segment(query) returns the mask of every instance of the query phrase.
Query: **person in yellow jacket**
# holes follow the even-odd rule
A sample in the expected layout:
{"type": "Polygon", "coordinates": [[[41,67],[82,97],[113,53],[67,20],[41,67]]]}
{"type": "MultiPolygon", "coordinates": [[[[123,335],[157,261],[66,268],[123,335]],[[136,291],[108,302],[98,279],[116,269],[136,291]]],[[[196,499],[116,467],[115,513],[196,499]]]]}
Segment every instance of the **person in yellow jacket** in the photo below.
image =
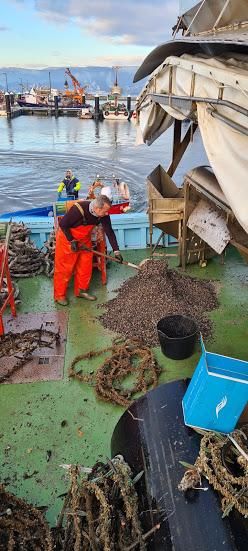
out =
{"type": "Polygon", "coordinates": [[[65,178],[60,183],[57,189],[58,194],[58,198],[60,197],[63,190],[65,189],[67,197],[69,198],[78,199],[78,193],[81,187],[81,183],[80,182],[73,174],[71,170],[67,170],[65,176],[65,178]]]}

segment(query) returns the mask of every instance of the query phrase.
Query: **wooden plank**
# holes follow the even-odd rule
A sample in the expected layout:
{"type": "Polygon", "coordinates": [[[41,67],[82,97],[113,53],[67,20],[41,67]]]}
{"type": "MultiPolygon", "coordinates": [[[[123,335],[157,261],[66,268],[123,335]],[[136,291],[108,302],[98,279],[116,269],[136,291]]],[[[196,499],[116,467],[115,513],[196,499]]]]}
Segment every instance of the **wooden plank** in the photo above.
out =
{"type": "Polygon", "coordinates": [[[177,220],[181,220],[183,217],[181,213],[179,214],[172,213],[170,214],[157,213],[153,213],[153,223],[154,225],[161,224],[168,222],[172,222],[177,220]]]}
{"type": "Polygon", "coordinates": [[[195,131],[197,127],[197,124],[193,123],[192,124],[187,131],[182,141],[183,142],[178,142],[176,134],[175,141],[176,139],[175,146],[173,146],[173,156],[172,161],[170,165],[167,170],[167,173],[171,176],[174,174],[177,167],[178,166],[181,159],[191,140],[192,135],[195,131]]]}

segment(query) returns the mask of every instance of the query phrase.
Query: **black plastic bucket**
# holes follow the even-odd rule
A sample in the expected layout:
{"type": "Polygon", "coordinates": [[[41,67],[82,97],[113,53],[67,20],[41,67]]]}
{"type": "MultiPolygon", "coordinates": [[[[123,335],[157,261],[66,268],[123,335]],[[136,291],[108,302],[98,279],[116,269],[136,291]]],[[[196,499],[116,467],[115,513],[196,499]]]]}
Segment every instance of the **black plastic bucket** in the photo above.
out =
{"type": "Polygon", "coordinates": [[[164,355],[170,358],[178,360],[187,358],[191,356],[194,350],[198,332],[197,326],[194,320],[186,316],[178,315],[171,315],[161,319],[157,325],[158,335],[161,348],[164,355]]]}

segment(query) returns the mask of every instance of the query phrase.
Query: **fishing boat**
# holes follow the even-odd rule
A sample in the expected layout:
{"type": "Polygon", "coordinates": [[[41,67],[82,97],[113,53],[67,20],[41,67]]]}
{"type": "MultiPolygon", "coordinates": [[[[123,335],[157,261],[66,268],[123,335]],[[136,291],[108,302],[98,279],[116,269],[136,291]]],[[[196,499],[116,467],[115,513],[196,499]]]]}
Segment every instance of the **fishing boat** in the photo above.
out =
{"type": "Polygon", "coordinates": [[[92,119],[93,117],[93,113],[91,109],[91,105],[89,103],[88,105],[84,105],[81,109],[81,112],[79,114],[79,118],[84,120],[85,119],[92,119]]]}
{"type": "MultiPolygon", "coordinates": [[[[61,518],[71,525],[72,535],[65,551],[74,551],[76,538],[82,538],[86,548],[104,548],[114,537],[112,519],[120,528],[120,538],[130,521],[119,505],[127,494],[126,507],[134,505],[127,488],[137,487],[139,518],[143,531],[142,535],[137,527],[125,548],[158,551],[166,549],[208,551],[246,551],[248,530],[247,519],[236,507],[238,499],[241,511],[248,487],[221,487],[225,470],[229,472],[228,484],[242,472],[242,462],[233,470],[237,455],[247,462],[244,429],[238,435],[228,434],[220,452],[219,444],[225,436],[219,432],[213,443],[215,453],[213,463],[222,470],[218,492],[212,486],[212,475],[196,476],[203,462],[210,470],[210,453],[206,446],[200,449],[202,462],[193,467],[199,452],[201,435],[185,422],[182,404],[189,382],[203,354],[198,342],[192,355],[182,360],[164,355],[158,341],[149,347],[160,367],[159,385],[147,392],[141,391],[128,403],[132,385],[115,382],[113,392],[123,399],[118,405],[96,395],[97,381],[91,378],[101,368],[108,353],[115,356],[116,337],[123,337],[134,322],[133,337],[138,337],[142,323],[152,324],[152,335],[157,333],[156,307],[160,302],[162,315],[167,312],[174,289],[182,301],[186,298],[191,308],[194,304],[190,291],[199,282],[215,282],[219,289],[216,309],[207,312],[207,322],[213,322],[213,338],[208,341],[206,357],[201,365],[203,371],[209,358],[238,359],[244,367],[247,362],[247,310],[248,306],[245,213],[238,198],[247,205],[243,192],[242,153],[243,136],[247,139],[247,93],[239,95],[238,84],[246,92],[247,70],[237,62],[225,70],[218,59],[218,69],[190,57],[203,51],[226,58],[225,52],[230,47],[240,60],[247,50],[244,19],[239,15],[237,2],[232,3],[235,36],[230,37],[230,22],[222,2],[209,0],[197,5],[194,10],[181,15],[176,27],[184,27],[186,36],[157,47],[138,69],[136,79],[151,75],[148,85],[139,96],[136,108],[137,134],[141,142],[149,145],[173,123],[174,131],[171,166],[166,170],[158,165],[148,176],[148,213],[132,213],[118,216],[119,226],[116,231],[124,259],[135,265],[152,255],[154,274],[137,270],[125,264],[111,264],[105,286],[100,283],[99,270],[94,270],[92,289],[98,296],[98,303],[86,303],[69,292],[70,306],[65,308],[54,304],[52,282],[43,275],[18,279],[21,301],[17,306],[17,318],[5,311],[3,318],[4,330],[16,334],[28,327],[38,329],[42,341],[42,327],[51,328],[60,335],[60,343],[37,350],[30,362],[11,373],[10,358],[1,363],[1,408],[2,480],[8,492],[44,511],[50,527],[61,529],[61,518]],[[186,174],[183,189],[178,190],[173,181],[174,172],[196,131],[196,121],[201,128],[202,118],[195,113],[202,104],[206,108],[205,118],[220,121],[223,139],[233,129],[233,139],[240,137],[235,166],[235,191],[229,184],[230,160],[225,152],[224,167],[227,187],[223,185],[216,152],[221,156],[223,144],[217,131],[211,138],[218,137],[220,143],[210,150],[207,138],[203,140],[212,168],[198,167],[186,174]],[[99,487],[99,471],[93,471],[93,483],[103,508],[101,518],[104,523],[105,543],[99,542],[99,501],[96,510],[91,508],[94,491],[85,502],[88,509],[80,508],[77,477],[85,477],[98,461],[106,463],[105,488],[113,473],[116,481],[111,495],[121,497],[114,509],[108,506],[99,487]],[[119,481],[114,462],[105,458],[121,456],[128,462],[133,475],[122,494],[118,494],[119,481]],[[164,260],[171,270],[167,282],[171,292],[163,301],[162,288],[155,288],[156,268],[164,260]],[[196,478],[192,487],[185,493],[178,489],[186,464],[196,478]],[[210,27],[210,34],[199,35],[195,26],[201,14],[210,27]],[[137,297],[128,293],[135,279],[132,275],[138,276],[136,291],[140,298],[135,312],[132,305],[137,297]],[[179,122],[185,118],[191,119],[189,132],[181,139],[179,122]],[[107,311],[114,316],[115,329],[105,326],[101,316],[107,311]],[[184,272],[185,279],[192,277],[187,297],[184,286],[175,286],[184,272]],[[204,97],[199,94],[198,75],[204,78],[204,97]],[[168,248],[163,240],[169,233],[175,242],[168,248]],[[121,287],[123,300],[118,310],[115,301],[121,287]],[[116,330],[126,310],[124,331],[116,330]],[[223,17],[227,26],[226,33],[217,29],[223,17]],[[215,95],[206,95],[210,78],[215,95]],[[137,228],[142,216],[146,217],[147,225],[137,228]],[[154,94],[153,80],[163,88],[154,94]],[[121,240],[125,229],[129,245],[121,240]],[[189,71],[190,84],[186,94],[185,87],[189,71]],[[71,376],[78,364],[78,378],[71,376]],[[134,237],[138,234],[146,237],[140,241],[134,237]],[[145,282],[147,291],[139,294],[145,282]],[[73,478],[70,486],[68,471],[73,478]],[[78,465],[76,477],[73,465],[78,465]],[[66,519],[60,514],[66,510],[66,519]],[[238,224],[239,231],[233,239],[238,224]]],[[[0,532],[3,542],[16,541],[22,529],[22,513],[15,520],[15,508],[2,497],[0,532]],[[12,518],[15,522],[11,534],[7,530],[12,518]],[[3,531],[1,521],[6,518],[3,531]]],[[[230,403],[222,384],[232,376],[224,370],[219,379],[220,395],[213,412],[215,422],[225,417],[230,403]]],[[[38,216],[36,229],[44,242],[54,221],[51,209],[42,225],[38,216]]],[[[206,390],[202,405],[198,404],[198,411],[211,417],[208,402],[213,393],[206,390]]],[[[246,408],[236,421],[239,428],[247,421],[246,408]]],[[[235,384],[247,385],[247,378],[237,373],[235,384]]],[[[39,548],[47,551],[48,527],[39,548]]],[[[36,236],[33,221],[30,217],[31,238],[36,236]]],[[[215,364],[211,380],[217,382],[217,368],[215,364]]],[[[203,293],[195,297],[200,305],[204,298],[203,293]]],[[[239,402],[240,392],[236,389],[233,393],[239,402]]],[[[24,534],[29,534],[29,525],[25,524],[24,534]]],[[[26,223],[30,214],[26,211],[26,223]]]]}
{"type": "Polygon", "coordinates": [[[109,212],[111,214],[119,214],[127,212],[130,210],[130,196],[129,187],[127,183],[122,181],[114,175],[110,178],[97,175],[94,181],[90,186],[88,192],[87,199],[91,200],[96,198],[99,193],[105,195],[112,201],[112,205],[109,212]]]}
{"type": "Polygon", "coordinates": [[[104,119],[111,120],[128,120],[129,114],[126,107],[124,103],[118,103],[118,99],[121,95],[121,89],[118,83],[118,79],[117,74],[119,67],[114,67],[115,71],[115,80],[114,84],[111,89],[111,93],[108,96],[107,102],[102,106],[104,119]]]}
{"type": "Polygon", "coordinates": [[[17,100],[18,105],[21,107],[35,108],[48,107],[54,107],[54,97],[58,95],[58,90],[54,89],[49,90],[45,91],[38,88],[32,87],[30,91],[23,94],[17,100]]]}
{"type": "MultiPolygon", "coordinates": [[[[114,175],[111,177],[97,175],[92,183],[89,187],[86,197],[82,197],[78,200],[92,200],[96,198],[99,193],[107,196],[111,200],[112,204],[109,213],[111,214],[120,214],[127,213],[130,209],[130,195],[128,183],[122,181],[114,175]]],[[[4,220],[9,220],[20,219],[22,218],[25,223],[28,223],[30,218],[48,219],[54,216],[54,210],[59,203],[60,211],[64,207],[64,214],[66,211],[66,202],[74,200],[74,196],[67,196],[64,190],[58,194],[57,203],[27,209],[19,210],[14,212],[9,212],[2,214],[0,218],[4,220]]]]}

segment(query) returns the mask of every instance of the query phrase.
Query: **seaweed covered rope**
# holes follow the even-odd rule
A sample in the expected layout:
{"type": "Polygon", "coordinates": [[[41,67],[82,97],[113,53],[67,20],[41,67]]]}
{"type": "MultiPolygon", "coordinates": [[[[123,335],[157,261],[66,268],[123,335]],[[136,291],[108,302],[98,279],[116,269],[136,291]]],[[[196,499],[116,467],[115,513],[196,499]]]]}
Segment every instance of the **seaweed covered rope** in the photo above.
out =
{"type": "Polygon", "coordinates": [[[126,407],[130,405],[134,396],[138,392],[147,392],[150,386],[155,387],[158,383],[158,378],[161,370],[156,361],[151,350],[139,341],[134,339],[121,340],[116,339],[112,346],[95,352],[91,352],[78,356],[74,359],[68,372],[70,377],[76,378],[80,381],[95,384],[95,390],[97,395],[104,400],[113,402],[126,407]],[[94,358],[106,352],[112,352],[111,356],[105,359],[101,366],[97,370],[95,375],[83,374],[81,370],[77,371],[76,366],[82,360],[94,358]],[[125,388],[121,385],[121,381],[131,374],[135,375],[136,379],[132,388],[125,388]]]}
{"type": "Polygon", "coordinates": [[[237,509],[239,513],[247,517],[248,513],[248,449],[247,445],[248,433],[248,424],[241,428],[236,430],[232,434],[227,436],[213,432],[205,433],[201,441],[199,455],[194,465],[186,471],[178,487],[183,492],[201,485],[201,475],[205,476],[209,482],[222,496],[221,503],[223,512],[223,516],[227,516],[233,508],[237,509]]]}
{"type": "Polygon", "coordinates": [[[19,550],[30,551],[28,550],[51,551],[55,550],[51,532],[45,519],[41,511],[5,490],[4,486],[0,484],[0,551],[12,551],[19,550]]]}
{"type": "Polygon", "coordinates": [[[30,239],[30,229],[22,223],[11,223],[11,231],[8,249],[10,275],[17,278],[30,277],[43,273],[44,269],[44,255],[42,251],[38,249],[30,239]]]}
{"type": "Polygon", "coordinates": [[[55,231],[53,230],[50,234],[47,240],[44,244],[43,246],[44,262],[44,273],[49,277],[53,277],[54,273],[54,264],[55,250],[55,246],[56,240],[55,231]]]}
{"type": "MultiPolygon", "coordinates": [[[[86,551],[90,550],[97,551],[129,551],[133,550],[142,551],[146,549],[146,541],[151,533],[143,534],[139,516],[138,498],[135,488],[135,484],[143,474],[143,471],[134,478],[131,469],[122,456],[118,455],[105,463],[97,462],[88,474],[87,479],[83,479],[81,472],[86,470],[77,466],[63,466],[69,469],[71,484],[60,515],[57,526],[58,531],[64,525],[65,529],[62,551],[86,551]]],[[[160,525],[155,525],[152,532],[159,529],[160,525]]]]}

